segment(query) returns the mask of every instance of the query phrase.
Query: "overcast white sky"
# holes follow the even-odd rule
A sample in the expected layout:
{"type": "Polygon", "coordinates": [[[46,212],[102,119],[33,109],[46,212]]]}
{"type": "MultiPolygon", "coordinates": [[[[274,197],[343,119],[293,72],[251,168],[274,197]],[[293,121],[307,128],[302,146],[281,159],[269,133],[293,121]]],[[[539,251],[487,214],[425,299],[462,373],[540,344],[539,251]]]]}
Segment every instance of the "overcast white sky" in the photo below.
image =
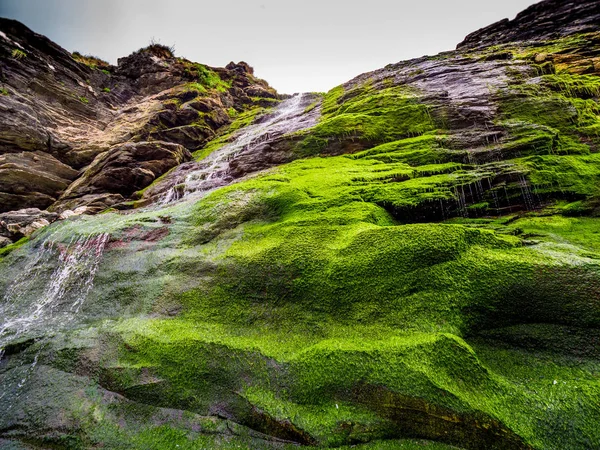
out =
{"type": "Polygon", "coordinates": [[[246,61],[255,68],[256,75],[265,79],[280,92],[325,91],[362,73],[382,67],[390,63],[452,49],[469,33],[504,18],[511,18],[536,1],[530,0],[288,0],[0,0],[0,16],[15,18],[69,50],[98,56],[114,64],[118,58],[147,45],[151,38],[176,47],[177,55],[212,66],[224,66],[230,61],[246,61]]]}

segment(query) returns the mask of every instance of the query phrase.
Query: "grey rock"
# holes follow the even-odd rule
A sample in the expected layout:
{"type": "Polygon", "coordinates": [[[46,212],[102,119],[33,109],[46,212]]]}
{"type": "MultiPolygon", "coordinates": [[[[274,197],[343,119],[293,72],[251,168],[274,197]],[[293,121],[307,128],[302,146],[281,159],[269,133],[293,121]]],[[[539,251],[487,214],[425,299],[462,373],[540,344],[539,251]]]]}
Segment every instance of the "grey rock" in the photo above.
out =
{"type": "Polygon", "coordinates": [[[13,243],[13,241],[6,237],[2,236],[0,236],[0,248],[3,248],[13,243]]]}
{"type": "Polygon", "coordinates": [[[14,241],[22,237],[30,235],[38,229],[48,225],[58,219],[59,215],[55,213],[41,210],[37,208],[27,208],[19,210],[1,213],[0,216],[0,236],[6,237],[14,241]]]}

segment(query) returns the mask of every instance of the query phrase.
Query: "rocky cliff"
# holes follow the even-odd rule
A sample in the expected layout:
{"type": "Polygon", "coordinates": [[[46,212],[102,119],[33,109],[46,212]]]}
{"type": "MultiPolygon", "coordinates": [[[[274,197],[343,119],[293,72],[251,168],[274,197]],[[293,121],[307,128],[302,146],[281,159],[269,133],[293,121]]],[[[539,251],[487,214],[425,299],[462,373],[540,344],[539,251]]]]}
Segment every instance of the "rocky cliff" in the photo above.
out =
{"type": "Polygon", "coordinates": [[[175,57],[169,48],[154,44],[120,60],[116,67],[97,59],[69,53],[16,21],[0,19],[0,42],[2,94],[0,101],[0,212],[24,208],[48,209],[59,212],[68,207],[88,206],[92,213],[125,201],[135,191],[142,189],[171,168],[192,159],[191,152],[203,147],[239,114],[255,106],[269,106],[279,98],[266,82],[254,77],[248,64],[231,64],[226,68],[211,68],[175,57]]]}
{"type": "Polygon", "coordinates": [[[454,51],[389,65],[349,81],[324,94],[278,95],[244,63],[212,68],[175,57],[167,46],[151,45],[111,66],[95,58],[69,53],[15,21],[0,19],[0,210],[0,416],[0,447],[22,448],[292,448],[300,445],[343,448],[586,449],[600,447],[600,352],[600,12],[598,2],[546,0],[516,16],[473,33],[454,51]]]}

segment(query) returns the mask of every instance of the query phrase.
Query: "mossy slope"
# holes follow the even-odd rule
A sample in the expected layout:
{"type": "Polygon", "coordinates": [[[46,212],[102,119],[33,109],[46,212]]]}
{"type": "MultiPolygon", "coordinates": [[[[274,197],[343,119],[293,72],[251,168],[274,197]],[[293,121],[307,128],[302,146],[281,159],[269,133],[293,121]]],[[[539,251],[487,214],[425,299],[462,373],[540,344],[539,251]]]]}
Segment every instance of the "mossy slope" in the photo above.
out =
{"type": "Polygon", "coordinates": [[[157,448],[283,448],[298,444],[331,447],[360,444],[367,448],[412,448],[583,449],[600,447],[599,356],[593,344],[600,336],[600,223],[598,218],[597,75],[541,67],[518,46],[457,53],[395,65],[358,78],[323,96],[321,121],[313,128],[288,137],[299,160],[212,193],[201,201],[127,214],[111,213],[57,223],[0,260],[0,288],[3,292],[45,239],[65,244],[75,235],[111,234],[90,295],[73,321],[61,330],[32,329],[7,347],[0,371],[5,401],[0,408],[0,438],[68,448],[110,447],[157,448]],[[499,50],[514,59],[496,59],[499,50]]]}

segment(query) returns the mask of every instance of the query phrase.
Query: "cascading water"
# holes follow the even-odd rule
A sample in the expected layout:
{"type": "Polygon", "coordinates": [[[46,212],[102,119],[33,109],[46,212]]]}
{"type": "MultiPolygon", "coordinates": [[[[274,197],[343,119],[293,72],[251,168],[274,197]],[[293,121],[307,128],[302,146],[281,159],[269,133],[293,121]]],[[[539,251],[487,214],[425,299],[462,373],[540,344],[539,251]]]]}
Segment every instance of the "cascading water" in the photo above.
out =
{"type": "MultiPolygon", "coordinates": [[[[23,269],[19,278],[15,279],[6,291],[0,304],[0,359],[5,355],[4,347],[11,342],[27,337],[34,338],[43,330],[43,336],[48,337],[74,319],[93,286],[94,278],[110,235],[105,233],[72,240],[68,245],[57,244],[49,239],[45,240],[34,256],[23,269]]],[[[0,401],[4,402],[7,412],[17,403],[25,385],[32,376],[43,348],[48,344],[43,340],[31,363],[22,367],[18,378],[11,382],[8,379],[0,393],[0,401]]]]}
{"type": "Polygon", "coordinates": [[[107,233],[98,235],[78,238],[65,246],[48,240],[44,241],[39,250],[5,292],[0,308],[0,349],[10,341],[42,325],[46,334],[53,329],[70,321],[78,312],[93,286],[93,281],[109,236],[107,233]],[[49,268],[56,265],[48,277],[49,268]]]}
{"type": "Polygon", "coordinates": [[[521,191],[522,196],[525,202],[525,206],[527,210],[533,210],[535,207],[535,203],[534,196],[531,189],[528,181],[524,174],[520,173],[519,176],[519,184],[521,191]]]}
{"type": "Polygon", "coordinates": [[[306,114],[307,101],[311,101],[310,94],[297,94],[278,105],[273,112],[265,116],[261,120],[243,128],[233,141],[223,146],[195,165],[191,171],[182,171],[174,185],[166,193],[158,203],[164,205],[189,197],[200,197],[217,188],[230,184],[234,179],[229,170],[229,162],[238,155],[250,153],[260,145],[284,135],[312,127],[316,122],[316,114],[306,114]]]}

